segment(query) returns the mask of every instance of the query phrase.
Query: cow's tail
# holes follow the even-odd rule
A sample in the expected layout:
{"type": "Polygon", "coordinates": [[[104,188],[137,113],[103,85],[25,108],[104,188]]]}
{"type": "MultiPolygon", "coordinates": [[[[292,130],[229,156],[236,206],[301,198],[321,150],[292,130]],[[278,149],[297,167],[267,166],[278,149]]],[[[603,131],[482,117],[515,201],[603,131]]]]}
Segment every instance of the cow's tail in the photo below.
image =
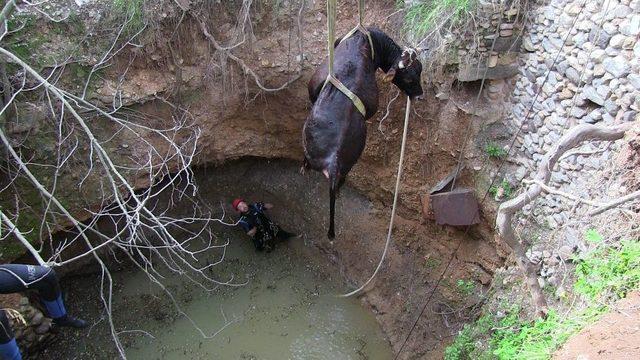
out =
{"type": "Polygon", "coordinates": [[[335,214],[335,202],[337,189],[339,181],[339,176],[336,164],[331,164],[328,169],[329,188],[330,202],[330,222],[327,237],[332,240],[335,238],[335,220],[334,222],[335,214]]]}

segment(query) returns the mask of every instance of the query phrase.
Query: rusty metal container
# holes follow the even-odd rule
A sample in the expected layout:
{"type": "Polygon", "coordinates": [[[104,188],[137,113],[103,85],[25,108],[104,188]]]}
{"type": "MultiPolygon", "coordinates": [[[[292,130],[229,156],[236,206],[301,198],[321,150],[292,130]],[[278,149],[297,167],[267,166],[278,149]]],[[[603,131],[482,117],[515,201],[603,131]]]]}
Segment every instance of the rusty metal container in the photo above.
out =
{"type": "Polygon", "coordinates": [[[432,194],[430,195],[431,203],[431,207],[433,211],[436,223],[440,225],[465,226],[479,223],[479,210],[477,201],[473,190],[466,188],[461,188],[450,191],[432,194]]]}
{"type": "Polygon", "coordinates": [[[430,190],[428,205],[422,200],[423,213],[426,218],[435,219],[436,223],[440,225],[463,226],[473,225],[479,223],[479,206],[473,190],[468,188],[461,188],[453,189],[453,180],[455,176],[456,170],[455,170],[437,184],[430,190]]]}

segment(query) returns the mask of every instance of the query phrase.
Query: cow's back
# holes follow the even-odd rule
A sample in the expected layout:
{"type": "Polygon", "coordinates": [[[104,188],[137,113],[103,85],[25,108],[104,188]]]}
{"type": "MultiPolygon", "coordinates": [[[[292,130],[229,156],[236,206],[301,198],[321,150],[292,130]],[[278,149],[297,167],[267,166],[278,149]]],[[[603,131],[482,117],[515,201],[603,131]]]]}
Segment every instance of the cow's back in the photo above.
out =
{"type": "MultiPolygon", "coordinates": [[[[372,56],[370,46],[367,38],[364,34],[357,32],[352,36],[343,41],[336,47],[334,55],[334,72],[336,77],[351,91],[359,97],[364,104],[366,109],[367,119],[377,112],[378,98],[378,91],[375,77],[376,67],[371,57],[372,56]]],[[[309,97],[314,104],[321,95],[321,90],[328,75],[328,59],[325,59],[318,67],[310,80],[308,85],[309,97]]],[[[330,91],[340,91],[332,86],[326,86],[323,93],[327,94],[327,87],[330,91]]]]}
{"type": "MultiPolygon", "coordinates": [[[[310,99],[314,104],[305,124],[303,138],[306,157],[311,167],[321,171],[331,166],[336,166],[342,175],[346,175],[358,159],[364,148],[366,140],[366,128],[365,119],[349,98],[333,85],[328,85],[321,89],[328,74],[328,60],[325,60],[318,68],[309,82],[309,91],[310,99]]],[[[368,39],[358,32],[340,44],[335,48],[334,69],[336,77],[349,89],[359,97],[365,106],[368,119],[377,111],[378,93],[375,77],[376,68],[372,60],[368,39]]]]}

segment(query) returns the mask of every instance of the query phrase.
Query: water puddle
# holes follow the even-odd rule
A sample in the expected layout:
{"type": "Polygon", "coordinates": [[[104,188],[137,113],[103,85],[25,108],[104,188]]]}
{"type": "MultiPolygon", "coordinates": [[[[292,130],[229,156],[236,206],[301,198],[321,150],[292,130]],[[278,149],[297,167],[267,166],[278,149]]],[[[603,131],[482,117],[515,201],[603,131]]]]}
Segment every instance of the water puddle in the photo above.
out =
{"type": "MultiPolygon", "coordinates": [[[[243,232],[217,225],[212,229],[222,241],[229,240],[223,263],[215,267],[210,275],[221,280],[233,278],[235,283],[247,283],[238,287],[221,286],[212,291],[206,291],[177,274],[161,271],[167,277],[161,281],[172,293],[176,302],[189,318],[178,313],[174,305],[158,286],[151,283],[145,273],[128,268],[113,273],[116,286],[113,306],[114,320],[128,358],[139,359],[392,359],[391,349],[372,313],[361,306],[358,299],[336,297],[347,289],[337,270],[312,244],[315,237],[324,236],[326,185],[321,177],[296,177],[298,164],[287,162],[270,163],[259,160],[244,160],[237,163],[195,172],[202,196],[214,209],[220,201],[226,202],[238,195],[274,203],[273,217],[287,229],[306,235],[278,245],[272,253],[256,252],[249,238],[243,232]],[[216,336],[206,339],[202,334],[211,335],[218,332],[216,336]],[[203,333],[196,329],[189,319],[194,321],[203,333]],[[312,220],[321,213],[321,220],[312,220]]],[[[68,307],[95,324],[88,332],[65,332],[42,354],[41,358],[114,358],[116,354],[97,289],[100,274],[65,279],[63,286],[67,293],[68,307]]],[[[368,202],[344,188],[342,203],[348,203],[353,214],[367,213],[368,202]]],[[[209,261],[215,261],[221,253],[213,250],[209,261]]]]}
{"type": "MultiPolygon", "coordinates": [[[[233,243],[227,251],[227,260],[232,268],[226,271],[237,274],[236,279],[248,278],[249,283],[242,287],[221,289],[209,295],[182,283],[177,279],[169,279],[171,284],[183,287],[178,291],[180,299],[191,299],[182,309],[208,334],[216,332],[225,321],[234,321],[212,339],[204,339],[186,318],[178,318],[168,326],[162,319],[148,318],[137,322],[137,328],[146,330],[156,338],[139,337],[127,347],[127,355],[133,359],[182,359],[187,358],[228,359],[391,359],[390,348],[373,316],[361,306],[357,300],[335,297],[338,291],[334,286],[335,279],[322,270],[320,264],[310,264],[303,254],[302,244],[292,244],[281,246],[272,253],[256,253],[250,243],[237,241],[233,243]]],[[[125,287],[120,295],[128,298],[144,298],[156,294],[143,273],[139,273],[125,281],[125,287]]]]}

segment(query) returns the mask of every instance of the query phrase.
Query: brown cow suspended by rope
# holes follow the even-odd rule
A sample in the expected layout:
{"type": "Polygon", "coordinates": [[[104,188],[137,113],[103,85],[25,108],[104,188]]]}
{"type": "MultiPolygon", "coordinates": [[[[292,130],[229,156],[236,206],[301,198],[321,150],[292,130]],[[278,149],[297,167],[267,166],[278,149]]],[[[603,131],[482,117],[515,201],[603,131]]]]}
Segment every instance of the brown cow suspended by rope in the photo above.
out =
{"type": "Polygon", "coordinates": [[[313,106],[303,128],[303,138],[304,156],[303,169],[310,168],[321,172],[329,179],[330,191],[330,223],[328,234],[329,239],[335,238],[334,223],[336,193],[345,181],[347,175],[359,158],[365,146],[366,138],[366,120],[372,117],[378,110],[378,88],[376,83],[375,74],[378,68],[385,72],[384,81],[392,82],[410,97],[422,96],[423,92],[420,81],[422,66],[414,49],[403,49],[381,30],[373,27],[367,28],[370,37],[360,30],[342,41],[340,39],[335,42],[335,55],[333,67],[337,79],[361,101],[361,111],[356,107],[357,101],[346,96],[344,92],[331,84],[325,84],[329,70],[328,60],[320,65],[308,84],[309,96],[313,106]]]}

